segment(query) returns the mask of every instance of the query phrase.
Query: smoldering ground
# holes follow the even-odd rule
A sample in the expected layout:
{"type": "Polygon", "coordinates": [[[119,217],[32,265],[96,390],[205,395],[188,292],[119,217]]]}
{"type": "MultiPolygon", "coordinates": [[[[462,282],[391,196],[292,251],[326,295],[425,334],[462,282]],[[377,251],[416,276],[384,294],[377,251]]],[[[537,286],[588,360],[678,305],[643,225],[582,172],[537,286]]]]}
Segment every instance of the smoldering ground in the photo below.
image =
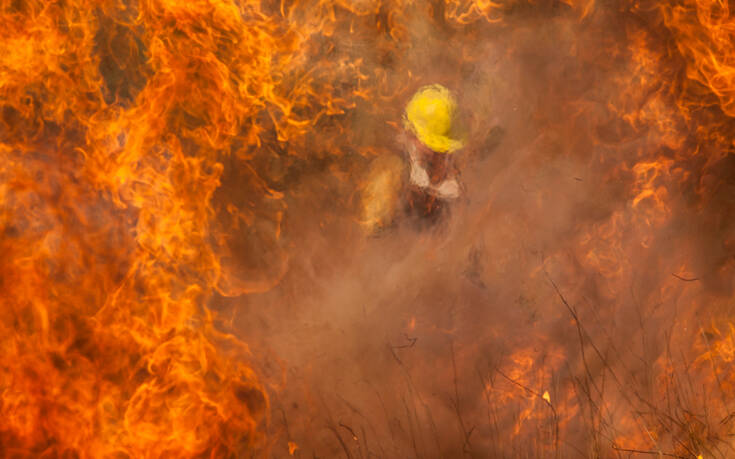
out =
{"type": "Polygon", "coordinates": [[[732,191],[732,166],[726,156],[715,169],[689,154],[700,145],[690,121],[682,117],[665,79],[682,78],[680,61],[644,62],[636,51],[642,34],[650,38],[651,55],[663,57],[667,44],[656,14],[634,14],[602,1],[587,13],[560,3],[517,5],[503,10],[502,25],[479,21],[469,25],[447,24],[438,13],[412,17],[407,25],[411,43],[386,62],[368,36],[344,37],[365,53],[364,60],[393,74],[414,76],[378,117],[354,114],[350,127],[357,134],[352,154],[316,164],[305,161],[290,170],[277,253],[255,244],[247,255],[267,265],[287,259],[287,269],[273,289],[234,298],[217,298],[213,306],[232,319],[270,388],[272,454],[299,457],[625,457],[632,453],[725,457],[733,452],[724,437],[729,402],[720,400],[727,390],[717,379],[722,370],[705,367],[696,358],[707,350],[703,335],[714,339],[710,326],[722,317],[732,295],[731,203],[709,195],[732,191]],[[465,193],[439,222],[428,224],[404,215],[399,205],[393,224],[372,232],[360,226],[361,187],[375,158],[403,154],[395,140],[407,94],[418,86],[439,81],[456,92],[468,131],[468,148],[456,154],[465,193]]]}

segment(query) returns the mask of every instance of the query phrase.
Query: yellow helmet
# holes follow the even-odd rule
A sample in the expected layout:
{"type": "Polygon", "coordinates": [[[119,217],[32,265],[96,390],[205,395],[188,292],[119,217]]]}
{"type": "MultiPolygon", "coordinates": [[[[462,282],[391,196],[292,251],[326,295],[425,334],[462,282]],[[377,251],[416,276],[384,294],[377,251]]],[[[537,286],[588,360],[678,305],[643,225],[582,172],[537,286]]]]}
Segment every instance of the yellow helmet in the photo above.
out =
{"type": "Polygon", "coordinates": [[[419,140],[433,151],[443,153],[450,153],[462,147],[464,142],[453,137],[453,126],[456,109],[456,103],[450,91],[442,85],[435,84],[422,87],[414,95],[407,105],[404,117],[404,123],[407,129],[413,132],[419,140]]]}

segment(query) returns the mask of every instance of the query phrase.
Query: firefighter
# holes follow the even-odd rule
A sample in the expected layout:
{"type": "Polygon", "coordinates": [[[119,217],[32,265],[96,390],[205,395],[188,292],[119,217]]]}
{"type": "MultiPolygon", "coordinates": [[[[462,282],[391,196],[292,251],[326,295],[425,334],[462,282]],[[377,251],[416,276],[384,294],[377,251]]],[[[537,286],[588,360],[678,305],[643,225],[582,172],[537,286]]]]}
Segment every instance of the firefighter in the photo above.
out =
{"type": "Polygon", "coordinates": [[[404,140],[409,167],[409,186],[408,203],[410,211],[424,217],[434,217],[440,214],[448,202],[457,199],[460,195],[460,184],[458,180],[458,173],[452,161],[452,155],[465,145],[457,133],[456,120],[457,105],[454,98],[449,90],[443,86],[436,84],[420,88],[407,104],[404,115],[404,125],[408,135],[404,140]]]}
{"type": "Polygon", "coordinates": [[[407,104],[403,117],[405,130],[399,138],[402,156],[390,154],[381,156],[373,160],[362,186],[362,208],[360,222],[370,234],[374,234],[381,229],[392,225],[401,205],[405,204],[405,211],[430,223],[436,222],[451,201],[456,200],[460,195],[461,189],[457,170],[452,160],[453,154],[463,147],[464,143],[457,134],[456,111],[456,102],[448,89],[440,85],[429,85],[419,89],[407,104]]]}

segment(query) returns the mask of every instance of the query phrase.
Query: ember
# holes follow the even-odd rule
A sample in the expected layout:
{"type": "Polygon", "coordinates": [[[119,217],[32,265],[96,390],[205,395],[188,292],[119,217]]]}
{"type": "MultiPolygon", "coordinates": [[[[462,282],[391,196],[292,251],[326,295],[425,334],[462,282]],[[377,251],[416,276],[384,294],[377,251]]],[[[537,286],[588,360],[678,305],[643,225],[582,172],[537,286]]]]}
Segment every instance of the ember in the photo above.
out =
{"type": "Polygon", "coordinates": [[[0,0],[0,350],[0,457],[671,457],[692,458],[735,457],[735,318],[731,310],[735,292],[735,20],[730,3],[720,0],[279,0],[63,0],[0,0]]]}

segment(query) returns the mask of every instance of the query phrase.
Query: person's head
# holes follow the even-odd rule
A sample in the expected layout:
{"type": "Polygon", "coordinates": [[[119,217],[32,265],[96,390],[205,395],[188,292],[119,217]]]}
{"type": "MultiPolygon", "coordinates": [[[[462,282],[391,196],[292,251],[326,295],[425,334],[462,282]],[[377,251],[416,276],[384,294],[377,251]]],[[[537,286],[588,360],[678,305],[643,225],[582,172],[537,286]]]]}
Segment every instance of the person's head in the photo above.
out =
{"type": "Polygon", "coordinates": [[[463,147],[464,143],[457,137],[455,122],[457,108],[455,100],[450,91],[446,87],[437,84],[422,87],[416,92],[407,105],[404,116],[404,124],[422,143],[435,152],[444,153],[451,153],[463,147]]]}

